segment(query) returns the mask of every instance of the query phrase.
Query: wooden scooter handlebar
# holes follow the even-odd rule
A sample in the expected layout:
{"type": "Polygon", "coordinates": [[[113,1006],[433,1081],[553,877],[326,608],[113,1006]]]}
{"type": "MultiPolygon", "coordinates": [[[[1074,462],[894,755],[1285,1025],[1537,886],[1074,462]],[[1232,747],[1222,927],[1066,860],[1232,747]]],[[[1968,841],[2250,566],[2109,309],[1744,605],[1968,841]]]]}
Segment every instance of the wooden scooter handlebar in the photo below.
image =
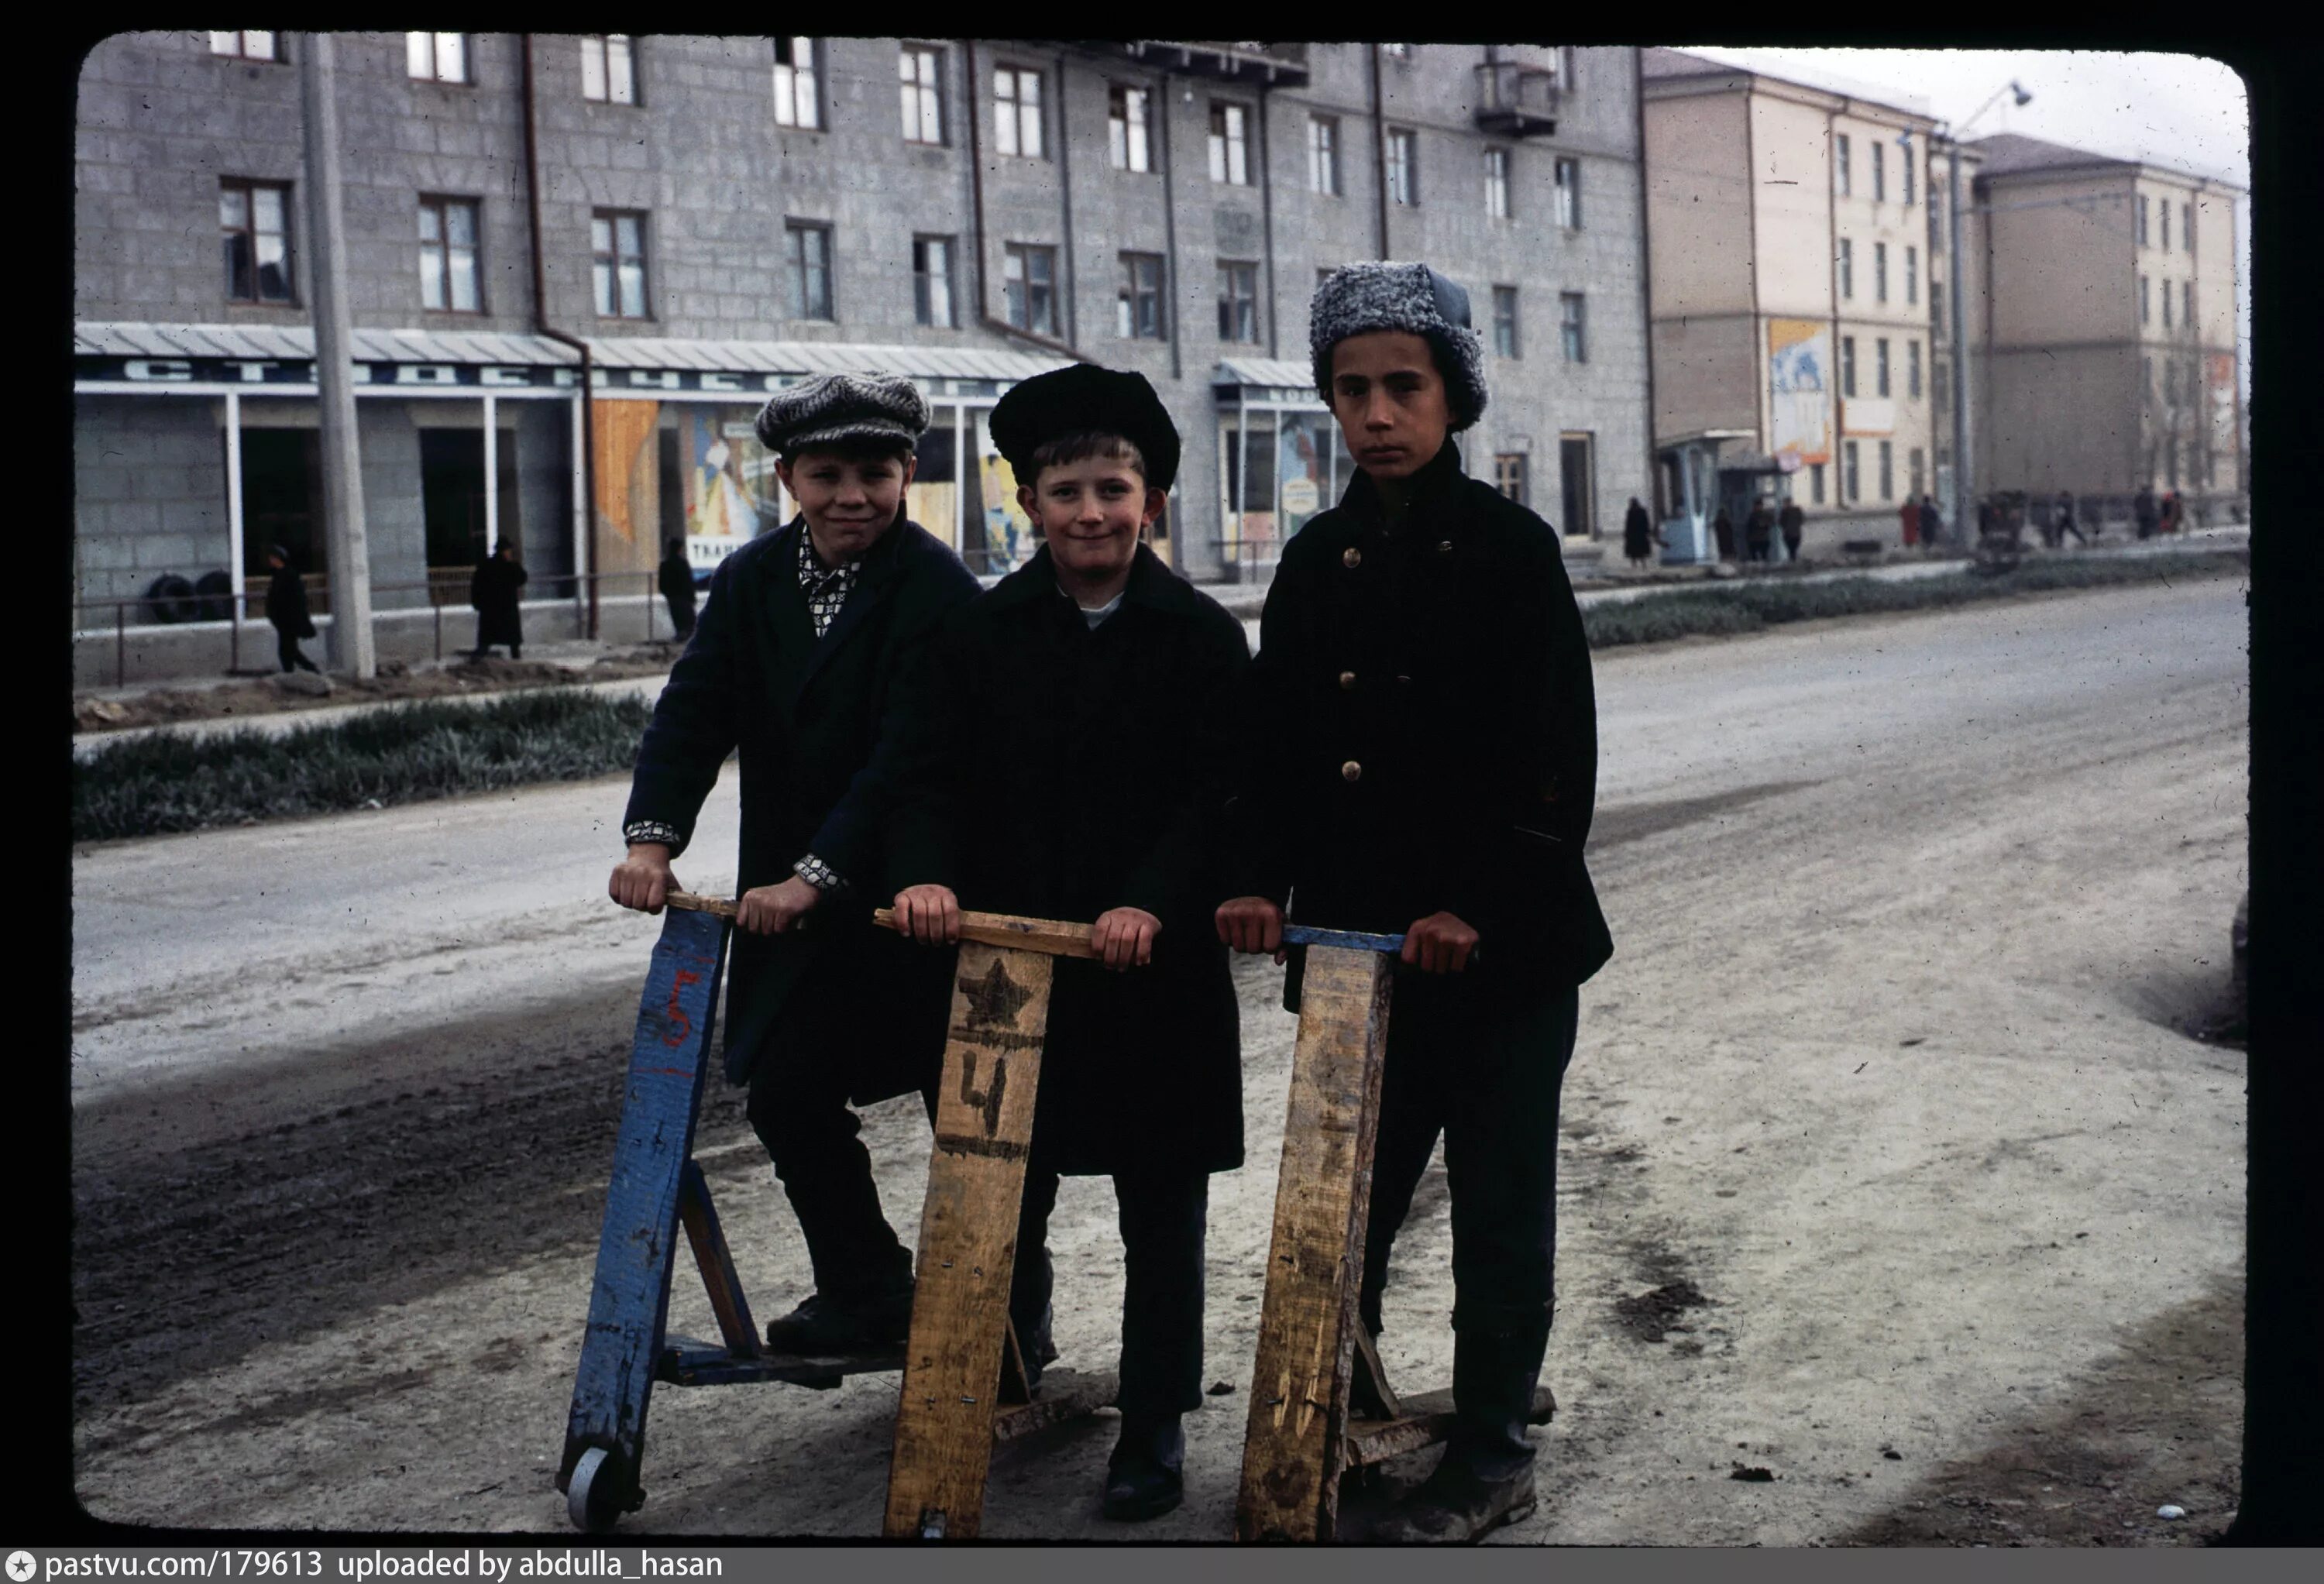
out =
{"type": "MultiPolygon", "coordinates": [[[[962,940],[1059,955],[1095,959],[1098,954],[1092,942],[1093,930],[1088,925],[970,911],[962,912],[959,934],[962,940]]],[[[872,913],[873,923],[891,930],[899,929],[893,908],[880,908],[872,913]]]]}

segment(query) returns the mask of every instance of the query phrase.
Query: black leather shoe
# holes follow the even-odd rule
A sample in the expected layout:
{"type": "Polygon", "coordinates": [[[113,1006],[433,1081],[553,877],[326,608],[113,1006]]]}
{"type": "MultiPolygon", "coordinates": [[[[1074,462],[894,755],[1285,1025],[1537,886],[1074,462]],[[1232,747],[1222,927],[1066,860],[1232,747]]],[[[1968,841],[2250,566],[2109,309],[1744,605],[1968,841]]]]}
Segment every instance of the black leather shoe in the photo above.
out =
{"type": "Polygon", "coordinates": [[[816,1356],[856,1353],[903,1346],[908,1339],[912,1298],[911,1288],[862,1300],[843,1300],[817,1292],[788,1315],[770,1322],[766,1329],[768,1347],[776,1353],[816,1356]]]}
{"type": "Polygon", "coordinates": [[[1184,1434],[1176,1414],[1164,1421],[1141,1423],[1127,1421],[1110,1460],[1102,1512],[1106,1519],[1120,1522],[1142,1522],[1156,1518],[1179,1506],[1183,1499],[1184,1434]]]}
{"type": "Polygon", "coordinates": [[[1463,1461],[1448,1453],[1444,1461],[1390,1514],[1373,1527],[1370,1539],[1386,1543],[1473,1544],[1496,1527],[1530,1516],[1536,1506],[1534,1468],[1530,1463],[1520,1472],[1499,1480],[1478,1475],[1463,1461]]]}

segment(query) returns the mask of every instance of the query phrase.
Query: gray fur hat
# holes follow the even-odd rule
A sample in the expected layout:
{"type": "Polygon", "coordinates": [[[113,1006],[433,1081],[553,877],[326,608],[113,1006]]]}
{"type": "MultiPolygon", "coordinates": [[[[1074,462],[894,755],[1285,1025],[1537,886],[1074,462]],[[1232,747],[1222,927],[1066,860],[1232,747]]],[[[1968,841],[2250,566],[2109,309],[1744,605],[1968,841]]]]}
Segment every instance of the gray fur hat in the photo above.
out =
{"type": "Polygon", "coordinates": [[[908,378],[886,374],[835,373],[820,376],[775,393],[761,408],[754,423],[758,437],[767,449],[787,459],[811,447],[853,441],[899,441],[908,448],[915,447],[932,419],[927,400],[908,378]]]}
{"type": "Polygon", "coordinates": [[[1425,262],[1366,262],[1344,265],[1318,285],[1310,307],[1310,348],[1316,390],[1328,405],[1330,399],[1332,348],[1351,336],[1379,331],[1404,331],[1424,336],[1437,352],[1456,433],[1471,427],[1485,410],[1488,398],[1481,343],[1471,325],[1468,293],[1425,262]]]}

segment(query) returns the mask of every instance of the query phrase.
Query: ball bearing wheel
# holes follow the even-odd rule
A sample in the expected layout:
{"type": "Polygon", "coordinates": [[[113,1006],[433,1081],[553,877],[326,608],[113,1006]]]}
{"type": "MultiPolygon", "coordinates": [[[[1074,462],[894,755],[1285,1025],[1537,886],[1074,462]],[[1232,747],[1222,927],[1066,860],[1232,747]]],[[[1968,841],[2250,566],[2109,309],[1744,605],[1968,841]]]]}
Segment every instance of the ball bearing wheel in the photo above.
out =
{"type": "Polygon", "coordinates": [[[613,1528],[622,1509],[617,1488],[621,1483],[612,1453],[604,1447],[592,1447],[586,1450],[575,1465],[567,1484],[568,1515],[575,1527],[590,1533],[606,1533],[613,1528]]]}

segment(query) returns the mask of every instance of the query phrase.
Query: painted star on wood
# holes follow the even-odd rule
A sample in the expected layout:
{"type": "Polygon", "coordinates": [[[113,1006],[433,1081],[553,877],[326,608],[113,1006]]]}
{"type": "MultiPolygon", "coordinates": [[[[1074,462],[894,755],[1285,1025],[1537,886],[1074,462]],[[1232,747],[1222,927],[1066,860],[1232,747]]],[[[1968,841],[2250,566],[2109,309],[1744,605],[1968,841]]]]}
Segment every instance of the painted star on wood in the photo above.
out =
{"type": "Polygon", "coordinates": [[[959,979],[958,988],[970,1002],[972,1024],[1001,1027],[1012,1026],[1018,1012],[1031,998],[1031,992],[1019,985],[1007,972],[1001,961],[996,956],[982,980],[959,979]]]}

